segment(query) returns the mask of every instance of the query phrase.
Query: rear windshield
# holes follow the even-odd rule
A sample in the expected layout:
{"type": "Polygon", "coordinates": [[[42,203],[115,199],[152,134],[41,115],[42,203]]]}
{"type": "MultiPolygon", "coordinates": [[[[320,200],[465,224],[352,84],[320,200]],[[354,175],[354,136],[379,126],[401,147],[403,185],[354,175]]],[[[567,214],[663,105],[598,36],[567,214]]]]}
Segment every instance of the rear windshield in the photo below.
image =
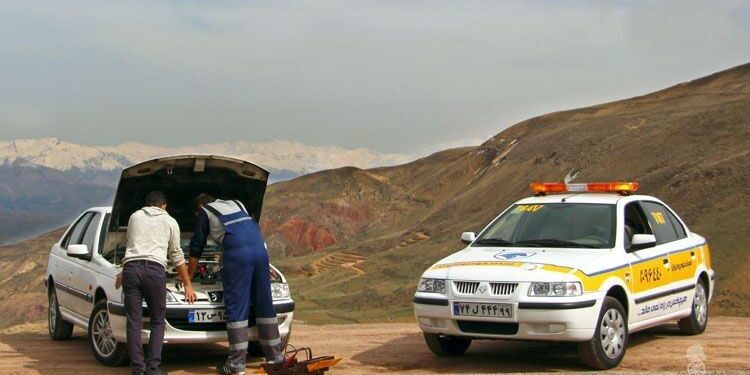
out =
{"type": "Polygon", "coordinates": [[[553,247],[584,248],[612,248],[615,242],[616,206],[608,204],[568,203],[548,203],[546,204],[534,204],[514,205],[488,227],[475,242],[473,246],[553,247]]]}

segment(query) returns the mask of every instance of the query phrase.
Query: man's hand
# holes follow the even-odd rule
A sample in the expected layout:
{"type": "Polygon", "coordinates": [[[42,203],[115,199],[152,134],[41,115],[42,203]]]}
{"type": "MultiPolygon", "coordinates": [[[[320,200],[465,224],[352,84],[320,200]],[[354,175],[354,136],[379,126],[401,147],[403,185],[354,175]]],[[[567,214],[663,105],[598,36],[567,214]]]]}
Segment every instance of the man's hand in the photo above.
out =
{"type": "Polygon", "coordinates": [[[185,301],[191,304],[195,302],[196,298],[196,294],[192,286],[191,279],[188,275],[187,267],[184,263],[178,267],[176,269],[180,278],[182,279],[184,286],[185,301]]]}
{"type": "Polygon", "coordinates": [[[122,272],[121,272],[117,274],[115,280],[115,288],[119,290],[122,285],[122,272]]]}
{"type": "Polygon", "coordinates": [[[195,301],[197,297],[192,285],[191,284],[187,284],[184,289],[185,291],[185,301],[189,303],[189,304],[193,304],[195,301]]]}

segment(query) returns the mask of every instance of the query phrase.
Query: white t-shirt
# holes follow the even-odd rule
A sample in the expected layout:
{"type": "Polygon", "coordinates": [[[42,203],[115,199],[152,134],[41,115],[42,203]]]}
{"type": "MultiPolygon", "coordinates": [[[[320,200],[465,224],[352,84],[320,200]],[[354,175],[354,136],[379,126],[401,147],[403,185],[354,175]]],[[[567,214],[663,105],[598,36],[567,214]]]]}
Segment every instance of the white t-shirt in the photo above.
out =
{"type": "Polygon", "coordinates": [[[156,262],[167,268],[167,258],[177,267],[185,263],[184,255],[180,245],[180,230],[177,222],[166,211],[156,207],[144,207],[131,215],[128,222],[126,252],[122,264],[135,260],[146,260],[156,262]]]}

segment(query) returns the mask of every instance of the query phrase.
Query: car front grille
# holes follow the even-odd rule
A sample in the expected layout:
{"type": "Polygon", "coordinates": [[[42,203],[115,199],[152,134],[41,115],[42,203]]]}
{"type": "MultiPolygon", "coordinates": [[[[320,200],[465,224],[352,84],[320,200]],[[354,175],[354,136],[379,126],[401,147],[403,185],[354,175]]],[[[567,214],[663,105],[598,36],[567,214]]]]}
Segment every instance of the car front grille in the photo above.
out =
{"type": "Polygon", "coordinates": [[[477,290],[480,284],[479,282],[459,281],[454,281],[454,285],[456,290],[459,294],[474,294],[477,290]]]}
{"type": "Polygon", "coordinates": [[[508,296],[514,293],[517,287],[518,287],[518,283],[490,283],[491,289],[491,294],[497,296],[508,296]]]}
{"type": "MultiPolygon", "coordinates": [[[[513,294],[518,287],[518,283],[494,283],[490,283],[490,293],[494,296],[509,296],[513,294]]],[[[457,294],[471,295],[475,294],[482,283],[475,281],[453,281],[454,287],[457,294]]]]}
{"type": "Polygon", "coordinates": [[[487,334],[506,335],[515,335],[518,331],[519,327],[519,323],[503,323],[491,322],[458,320],[457,323],[460,330],[465,333],[487,334]]]}

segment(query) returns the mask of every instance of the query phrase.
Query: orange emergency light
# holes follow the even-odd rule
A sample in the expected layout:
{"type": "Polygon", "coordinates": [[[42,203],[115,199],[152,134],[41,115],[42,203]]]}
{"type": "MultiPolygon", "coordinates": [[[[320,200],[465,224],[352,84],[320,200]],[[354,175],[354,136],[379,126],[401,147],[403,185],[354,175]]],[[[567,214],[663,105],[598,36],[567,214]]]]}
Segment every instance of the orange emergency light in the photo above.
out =
{"type": "Polygon", "coordinates": [[[583,183],[545,182],[535,182],[530,184],[531,191],[537,196],[550,194],[591,192],[600,193],[616,193],[624,195],[628,195],[639,189],[639,182],[605,182],[583,183]]]}

